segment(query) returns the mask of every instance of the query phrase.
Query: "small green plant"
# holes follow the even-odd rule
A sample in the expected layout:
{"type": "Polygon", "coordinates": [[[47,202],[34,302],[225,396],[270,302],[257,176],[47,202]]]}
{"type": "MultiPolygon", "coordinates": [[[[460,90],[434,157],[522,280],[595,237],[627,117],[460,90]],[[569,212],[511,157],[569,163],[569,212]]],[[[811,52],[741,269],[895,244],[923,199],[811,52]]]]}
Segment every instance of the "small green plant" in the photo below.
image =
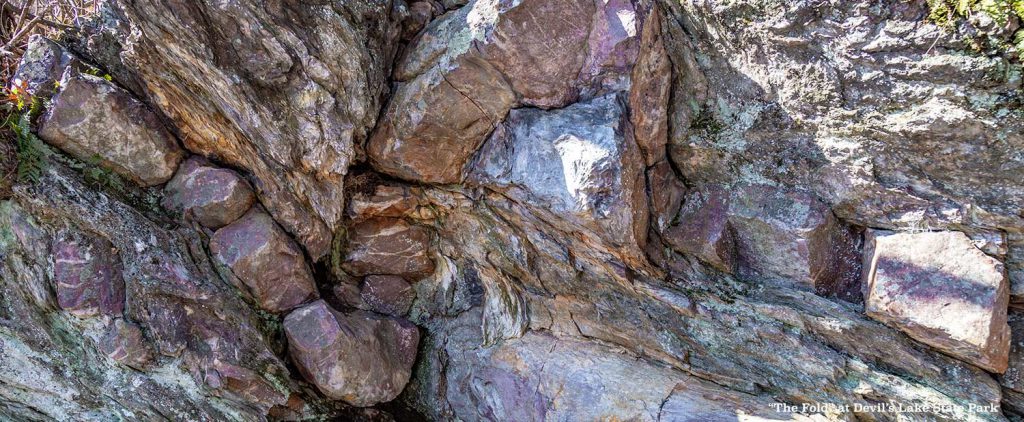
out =
{"type": "Polygon", "coordinates": [[[8,116],[8,120],[5,124],[16,136],[16,148],[17,162],[16,177],[18,182],[27,182],[34,183],[38,181],[45,168],[46,159],[48,151],[42,142],[30,130],[31,112],[19,114],[12,114],[8,116]]]}
{"type": "Polygon", "coordinates": [[[712,137],[720,133],[724,128],[722,124],[715,115],[709,106],[705,106],[698,109],[691,122],[690,129],[694,131],[696,134],[707,137],[712,137]]]}
{"type": "Polygon", "coordinates": [[[101,189],[110,189],[118,192],[122,192],[126,189],[124,182],[120,176],[103,166],[103,159],[97,153],[84,162],[85,165],[81,167],[82,174],[86,182],[94,188],[101,189]]]}
{"type": "MultiPolygon", "coordinates": [[[[1013,19],[1024,20],[1024,0],[928,0],[929,8],[928,19],[938,25],[950,30],[955,28],[960,20],[969,18],[976,13],[983,13],[991,18],[999,27],[1006,27],[1013,19]]],[[[1024,50],[1024,30],[1018,30],[1009,40],[975,39],[971,41],[976,44],[975,48],[980,50],[983,44],[988,44],[1004,51],[1012,47],[1019,52],[1024,50]]]]}

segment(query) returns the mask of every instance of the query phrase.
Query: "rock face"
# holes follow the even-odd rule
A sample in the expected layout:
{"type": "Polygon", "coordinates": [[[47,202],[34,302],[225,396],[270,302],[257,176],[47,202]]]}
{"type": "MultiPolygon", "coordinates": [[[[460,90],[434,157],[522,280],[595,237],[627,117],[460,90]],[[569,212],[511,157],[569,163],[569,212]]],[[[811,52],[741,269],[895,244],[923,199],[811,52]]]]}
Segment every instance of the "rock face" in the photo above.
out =
{"type": "Polygon", "coordinates": [[[179,214],[186,214],[208,228],[217,229],[234,221],[246,213],[255,201],[255,197],[249,185],[236,173],[230,170],[219,168],[200,158],[193,157],[182,163],[177,173],[165,188],[164,197],[162,204],[166,209],[179,214]]]}
{"type": "Polygon", "coordinates": [[[210,249],[217,261],[228,268],[232,274],[244,283],[261,308],[273,312],[284,312],[317,297],[316,287],[310,270],[300,249],[269,216],[258,207],[254,207],[244,216],[233,223],[218,230],[210,240],[210,249]]]}
{"type": "Polygon", "coordinates": [[[347,402],[356,406],[368,406],[394,399],[409,380],[419,340],[419,332],[415,326],[405,321],[377,316],[363,312],[342,314],[332,309],[323,301],[317,301],[294,311],[285,318],[284,326],[293,359],[305,378],[314,383],[320,391],[329,397],[347,402]]]}
{"type": "Polygon", "coordinates": [[[62,81],[61,90],[52,98],[52,106],[44,117],[39,129],[39,136],[47,142],[84,161],[91,162],[97,157],[101,166],[111,168],[119,174],[143,186],[151,186],[163,183],[170,179],[184,155],[176,140],[164,127],[158,116],[124,90],[101,78],[80,73],[62,81]]]}
{"type": "Polygon", "coordinates": [[[225,2],[171,3],[159,1],[112,1],[109,19],[100,22],[83,44],[95,57],[108,58],[107,69],[115,69],[114,76],[138,86],[151,103],[175,123],[187,149],[245,171],[254,179],[261,202],[289,234],[293,234],[314,260],[325,255],[344,210],[342,179],[356,154],[355,149],[375,124],[395,52],[401,14],[397,4],[384,1],[361,1],[334,3],[267,4],[261,1],[239,0],[225,2]]]}
{"type": "Polygon", "coordinates": [[[117,187],[85,183],[93,172],[62,154],[44,152],[39,180],[20,180],[0,204],[0,420],[590,420],[697,421],[740,420],[1000,421],[1024,419],[1020,306],[1024,303],[1024,127],[1020,104],[1023,10],[1007,1],[867,1],[830,2],[626,0],[196,1],[110,0],[96,17],[54,43],[36,37],[18,72],[38,96],[58,77],[65,82],[32,129],[71,155],[122,173],[138,182],[117,187]],[[188,153],[158,146],[179,140],[188,153]]]}
{"type": "Polygon", "coordinates": [[[96,236],[73,231],[65,231],[59,235],[52,247],[53,278],[58,304],[63,310],[80,317],[87,317],[100,315],[113,316],[121,314],[125,305],[125,287],[121,272],[120,259],[114,246],[107,240],[96,236]]]}
{"type": "Polygon", "coordinates": [[[349,230],[344,253],[344,259],[341,264],[342,268],[351,275],[360,276],[376,274],[420,277],[430,274],[435,268],[429,253],[432,235],[430,230],[424,227],[411,225],[403,220],[396,219],[378,218],[357,223],[349,230]]]}
{"type": "Polygon", "coordinates": [[[911,234],[869,230],[866,236],[864,279],[865,312],[872,317],[900,329],[916,339],[993,372],[1000,373],[1006,371],[1010,345],[1010,328],[1007,324],[1008,286],[1003,265],[976,248],[967,236],[959,232],[940,232],[911,234]]]}
{"type": "Polygon", "coordinates": [[[30,37],[23,59],[11,81],[12,87],[25,88],[30,95],[48,98],[59,89],[59,83],[66,69],[71,68],[84,68],[80,61],[59,44],[40,35],[36,34],[30,37]]]}

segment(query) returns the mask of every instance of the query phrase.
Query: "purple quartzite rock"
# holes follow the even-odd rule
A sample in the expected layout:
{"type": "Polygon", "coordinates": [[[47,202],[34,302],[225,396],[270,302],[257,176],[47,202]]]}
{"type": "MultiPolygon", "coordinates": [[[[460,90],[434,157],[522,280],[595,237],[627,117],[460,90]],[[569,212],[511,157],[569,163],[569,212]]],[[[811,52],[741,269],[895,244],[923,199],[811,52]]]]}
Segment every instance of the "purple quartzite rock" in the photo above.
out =
{"type": "Polygon", "coordinates": [[[379,313],[395,316],[403,316],[409,311],[415,298],[415,292],[410,284],[400,277],[396,276],[386,276],[370,275],[364,279],[360,294],[362,301],[369,309],[379,313]]]}
{"type": "Polygon", "coordinates": [[[124,311],[125,289],[119,257],[112,244],[105,239],[85,234],[66,231],[61,233],[53,244],[52,254],[54,281],[58,304],[61,308],[78,317],[88,317],[100,315],[119,315],[124,311]]]}
{"type": "Polygon", "coordinates": [[[205,227],[217,229],[234,221],[243,215],[253,204],[256,198],[250,186],[234,171],[216,167],[200,157],[192,157],[183,163],[174,177],[166,187],[163,202],[164,207],[176,213],[188,214],[205,227]]]}
{"type": "Polygon", "coordinates": [[[232,270],[233,274],[247,286],[261,307],[271,312],[284,312],[313,299],[318,296],[311,272],[298,245],[261,209],[256,207],[241,218],[217,231],[210,241],[210,248],[217,260],[232,270]]]}
{"type": "Polygon", "coordinates": [[[428,275],[434,271],[434,264],[430,257],[429,249],[433,232],[424,227],[411,225],[400,219],[377,218],[357,223],[349,231],[342,267],[348,274],[359,276],[375,274],[400,275],[416,278],[428,275]]]}
{"type": "Polygon", "coordinates": [[[737,271],[741,276],[775,281],[780,283],[811,287],[819,294],[855,299],[860,270],[856,240],[850,228],[841,223],[826,205],[808,193],[765,185],[743,185],[732,190],[728,208],[729,223],[733,231],[739,258],[737,271]]]}
{"type": "Polygon", "coordinates": [[[866,315],[908,333],[910,337],[992,372],[1003,373],[1007,369],[1011,335],[1007,320],[1009,289],[1003,264],[979,250],[963,232],[899,233],[869,230],[866,235],[864,258],[863,287],[866,315]]]}
{"type": "Polygon", "coordinates": [[[144,369],[152,360],[154,355],[152,347],[147,343],[140,328],[135,324],[120,318],[112,322],[98,344],[100,350],[113,360],[136,369],[144,369]]]}
{"type": "Polygon", "coordinates": [[[408,321],[383,317],[371,313],[359,311],[349,314],[342,314],[332,309],[323,301],[317,301],[294,311],[285,318],[284,327],[293,360],[304,377],[315,385],[324,394],[333,399],[342,400],[352,405],[363,407],[392,400],[402,391],[409,379],[415,359],[419,340],[419,330],[408,321]]]}
{"type": "Polygon", "coordinates": [[[692,255],[721,271],[731,273],[736,265],[735,249],[728,219],[729,193],[719,189],[712,189],[707,191],[695,192],[687,197],[686,202],[679,214],[679,222],[665,232],[665,242],[678,252],[692,255]]]}
{"type": "Polygon", "coordinates": [[[143,186],[151,186],[163,183],[172,177],[178,165],[185,155],[175,139],[164,127],[159,117],[126,91],[103,79],[88,75],[77,75],[64,79],[61,91],[52,99],[52,105],[44,116],[39,129],[40,138],[83,161],[90,161],[98,156],[100,164],[143,186]]]}

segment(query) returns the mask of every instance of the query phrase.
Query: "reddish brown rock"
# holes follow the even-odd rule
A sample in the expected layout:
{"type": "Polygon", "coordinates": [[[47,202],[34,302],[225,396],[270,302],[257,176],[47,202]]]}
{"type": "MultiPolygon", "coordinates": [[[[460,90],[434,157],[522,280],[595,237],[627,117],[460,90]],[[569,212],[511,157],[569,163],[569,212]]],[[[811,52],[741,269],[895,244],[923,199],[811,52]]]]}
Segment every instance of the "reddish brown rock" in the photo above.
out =
{"type": "Polygon", "coordinates": [[[311,272],[298,245],[259,207],[254,207],[245,216],[217,231],[210,241],[210,248],[215,258],[245,284],[261,307],[271,312],[281,312],[289,310],[318,296],[311,272]]]}
{"type": "Polygon", "coordinates": [[[64,231],[55,239],[52,249],[53,277],[58,305],[64,310],[78,317],[90,317],[100,315],[118,316],[123,312],[125,304],[125,287],[121,271],[121,263],[117,252],[112,244],[105,239],[88,234],[69,231],[64,231]]]}
{"type": "Polygon", "coordinates": [[[765,185],[743,185],[732,188],[728,207],[729,223],[733,230],[738,255],[737,270],[740,275],[747,278],[769,280],[784,284],[809,287],[823,295],[837,295],[855,301],[860,269],[856,242],[852,231],[838,220],[827,206],[809,193],[765,185]]]}
{"type": "Polygon", "coordinates": [[[696,192],[688,196],[675,224],[664,233],[663,240],[678,252],[691,255],[721,271],[729,273],[733,272],[736,262],[734,242],[728,220],[729,193],[713,187],[709,190],[696,192]]]}
{"type": "Polygon", "coordinates": [[[374,274],[407,276],[413,278],[420,278],[433,272],[434,265],[429,252],[433,232],[425,227],[411,225],[403,220],[398,219],[376,218],[357,223],[349,229],[346,245],[343,254],[342,268],[351,275],[362,276],[374,274]]]}
{"type": "Polygon", "coordinates": [[[671,225],[678,215],[683,198],[687,191],[685,186],[675,173],[667,160],[658,163],[647,170],[647,179],[651,212],[650,222],[657,231],[664,231],[671,225]]]}
{"type": "Polygon", "coordinates": [[[371,275],[364,279],[360,292],[360,298],[370,310],[380,313],[393,316],[403,316],[408,313],[415,298],[415,292],[410,284],[400,277],[396,276],[386,276],[371,275]]]}
{"type": "Polygon", "coordinates": [[[640,53],[632,72],[632,85],[629,97],[631,116],[636,141],[643,153],[648,167],[666,158],[666,145],[668,141],[668,108],[672,83],[672,66],[666,53],[661,34],[661,12],[655,6],[643,26],[640,44],[640,53]]]}
{"type": "Polygon", "coordinates": [[[255,202],[255,195],[246,181],[233,171],[216,167],[201,157],[192,157],[185,161],[165,188],[163,206],[173,212],[189,216],[208,228],[217,229],[234,221],[243,215],[255,202]]]}
{"type": "Polygon", "coordinates": [[[419,340],[418,328],[407,321],[379,316],[371,313],[359,311],[348,314],[342,314],[332,309],[323,301],[316,301],[294,311],[286,317],[283,323],[289,346],[289,353],[302,375],[316,386],[324,394],[332,399],[341,400],[355,406],[369,406],[394,399],[402,390],[409,379],[415,359],[419,340]]]}
{"type": "Polygon", "coordinates": [[[1009,289],[1003,264],[974,246],[966,235],[960,232],[899,233],[868,230],[864,254],[863,289],[866,314],[873,318],[903,331],[915,339],[992,372],[1003,373],[1007,369],[1011,335],[1007,320],[1009,289]]]}
{"type": "Polygon", "coordinates": [[[418,189],[402,186],[396,186],[378,185],[372,195],[355,195],[349,200],[348,215],[354,219],[362,219],[372,217],[402,217],[406,216],[415,210],[419,203],[417,196],[418,189]]]}
{"type": "Polygon", "coordinates": [[[110,325],[98,344],[99,349],[110,358],[120,363],[136,369],[145,369],[153,359],[153,349],[146,341],[141,330],[138,325],[117,317],[110,325]]]}
{"type": "Polygon", "coordinates": [[[92,161],[98,156],[101,165],[143,186],[151,186],[163,183],[172,177],[179,163],[185,155],[175,139],[164,127],[159,117],[129,93],[103,78],[87,75],[74,75],[63,81],[61,90],[52,100],[52,105],[43,117],[39,130],[40,138],[83,161],[92,161]]]}

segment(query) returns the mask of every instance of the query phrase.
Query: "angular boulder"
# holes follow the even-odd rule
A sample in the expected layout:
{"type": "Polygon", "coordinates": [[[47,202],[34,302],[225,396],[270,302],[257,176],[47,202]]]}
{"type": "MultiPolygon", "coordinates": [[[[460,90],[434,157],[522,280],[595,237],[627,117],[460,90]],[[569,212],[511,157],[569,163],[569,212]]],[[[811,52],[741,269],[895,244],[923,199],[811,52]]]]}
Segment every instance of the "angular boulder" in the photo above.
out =
{"type": "Polygon", "coordinates": [[[12,88],[26,89],[30,95],[48,98],[57,91],[59,82],[66,69],[70,67],[75,69],[84,67],[80,61],[72,55],[61,45],[38,34],[30,36],[28,44],[17,70],[12,79],[12,88]]]}
{"type": "Polygon", "coordinates": [[[125,90],[102,78],[81,74],[69,76],[62,83],[61,90],[53,97],[51,106],[43,117],[39,130],[40,138],[83,161],[90,162],[98,158],[99,164],[110,169],[142,186],[151,186],[163,183],[170,179],[185,154],[173,136],[163,125],[159,117],[125,90]]]}
{"type": "Polygon", "coordinates": [[[850,228],[841,223],[827,206],[809,193],[766,185],[750,185],[735,186],[731,191],[728,209],[729,223],[733,230],[739,259],[737,267],[738,274],[746,278],[761,279],[797,286],[809,287],[820,294],[855,299],[860,271],[856,240],[850,228]]]}
{"type": "Polygon", "coordinates": [[[254,207],[241,218],[215,232],[209,243],[211,251],[218,262],[230,269],[233,274],[246,285],[261,308],[271,312],[283,312],[318,297],[312,274],[298,245],[276,224],[272,218],[258,207],[254,207]]]}
{"type": "Polygon", "coordinates": [[[361,301],[372,311],[391,316],[403,316],[408,313],[415,298],[415,292],[410,284],[403,278],[396,276],[385,276],[371,275],[364,278],[360,291],[361,301]]]}
{"type": "Polygon", "coordinates": [[[152,347],[147,343],[139,326],[122,318],[118,318],[111,323],[98,343],[99,349],[110,358],[120,363],[136,369],[145,369],[152,361],[154,356],[152,347]]]}
{"type": "Polygon", "coordinates": [[[863,288],[865,311],[868,316],[903,331],[916,340],[992,372],[1003,373],[1007,369],[1011,335],[1007,320],[1009,289],[1003,264],[979,250],[964,233],[950,231],[942,232],[902,233],[868,230],[864,254],[863,288]]]}
{"type": "Polygon", "coordinates": [[[695,192],[687,197],[684,205],[679,214],[677,222],[664,232],[663,238],[665,242],[678,252],[691,255],[719,270],[728,273],[733,273],[736,263],[735,244],[728,220],[729,193],[720,189],[712,188],[707,190],[695,192]]]}
{"type": "Polygon", "coordinates": [[[302,375],[311,382],[325,395],[333,399],[342,400],[354,406],[365,407],[392,400],[402,391],[409,379],[415,359],[419,340],[419,333],[416,326],[404,320],[382,317],[371,313],[359,311],[348,314],[342,314],[332,309],[323,301],[316,301],[293,311],[285,319],[283,323],[289,346],[289,353],[302,375]]]}
{"type": "Polygon", "coordinates": [[[362,219],[372,217],[404,217],[414,211],[419,204],[417,196],[421,191],[416,188],[397,186],[378,185],[372,195],[355,195],[349,200],[348,213],[351,219],[362,219]]]}
{"type": "Polygon", "coordinates": [[[533,203],[569,221],[588,227],[616,245],[641,247],[646,236],[648,211],[644,183],[644,164],[630,131],[627,115],[619,98],[613,93],[590,101],[577,103],[562,109],[548,111],[530,108],[512,110],[506,120],[485,144],[477,158],[472,179],[477,183],[508,191],[526,203],[533,203]]]}
{"type": "MultiPolygon", "coordinates": [[[[511,108],[518,104],[546,109],[564,107],[582,97],[587,98],[607,89],[628,89],[630,71],[637,58],[641,26],[644,21],[631,2],[617,1],[613,2],[528,0],[515,2],[478,0],[436,19],[427,26],[395,69],[396,78],[401,82],[367,148],[371,161],[379,170],[400,178],[437,183],[455,183],[461,181],[464,167],[475,151],[511,108]]],[[[648,125],[649,118],[644,116],[644,134],[657,132],[657,124],[648,125]]],[[[642,87],[637,96],[659,95],[642,87]]],[[[653,106],[660,103],[658,99],[643,100],[653,106]]],[[[662,69],[646,60],[644,66],[662,69]]]]}
{"type": "Polygon", "coordinates": [[[121,315],[125,307],[125,288],[120,259],[113,245],[104,238],[69,230],[60,233],[54,241],[52,249],[53,280],[55,287],[58,305],[64,310],[78,317],[107,316],[121,315]]]}
{"type": "Polygon", "coordinates": [[[218,229],[236,220],[247,212],[256,200],[254,193],[246,181],[233,171],[216,167],[201,157],[192,157],[182,163],[177,172],[165,188],[162,204],[167,209],[179,214],[186,214],[204,226],[213,229],[218,229]]]}
{"type": "Polygon", "coordinates": [[[373,275],[393,275],[406,276],[414,279],[423,277],[433,272],[435,263],[431,260],[430,248],[433,235],[431,230],[425,227],[412,225],[401,219],[383,218],[375,218],[356,223],[350,228],[343,252],[342,269],[352,275],[358,276],[373,275]]]}

